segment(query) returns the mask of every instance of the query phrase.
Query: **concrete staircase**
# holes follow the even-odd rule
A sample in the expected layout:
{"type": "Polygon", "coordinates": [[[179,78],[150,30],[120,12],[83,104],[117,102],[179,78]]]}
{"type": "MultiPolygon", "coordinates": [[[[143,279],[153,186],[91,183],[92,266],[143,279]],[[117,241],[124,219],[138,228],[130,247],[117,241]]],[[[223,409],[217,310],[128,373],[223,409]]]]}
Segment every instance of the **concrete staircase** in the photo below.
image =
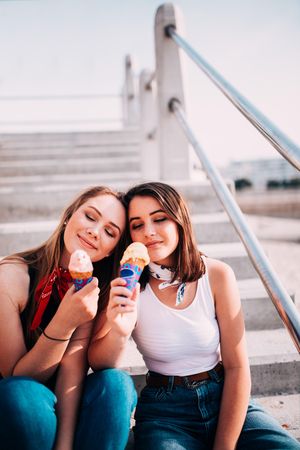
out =
{"type": "MultiPolygon", "coordinates": [[[[81,189],[96,184],[104,184],[123,190],[140,181],[139,132],[135,128],[113,132],[14,134],[0,135],[0,204],[1,208],[0,229],[0,256],[34,246],[46,239],[55,226],[62,210],[81,189]]],[[[227,262],[235,271],[240,289],[247,330],[247,339],[253,384],[252,393],[276,418],[298,438],[300,437],[299,403],[300,399],[300,358],[293,345],[247,256],[246,252],[222,207],[208,182],[171,182],[183,195],[189,204],[199,246],[208,256],[215,257],[227,262]]],[[[145,365],[131,340],[123,365],[134,377],[138,390],[144,383],[145,365]]]]}

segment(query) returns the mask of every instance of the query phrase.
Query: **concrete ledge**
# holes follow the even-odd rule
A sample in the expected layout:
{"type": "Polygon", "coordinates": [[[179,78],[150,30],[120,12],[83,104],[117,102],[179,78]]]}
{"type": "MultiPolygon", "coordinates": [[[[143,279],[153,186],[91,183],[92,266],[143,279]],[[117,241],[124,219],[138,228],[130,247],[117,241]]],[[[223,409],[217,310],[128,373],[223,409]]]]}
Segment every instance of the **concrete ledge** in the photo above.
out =
{"type": "Polygon", "coordinates": [[[260,358],[253,360],[250,359],[251,364],[252,392],[253,395],[272,395],[282,393],[298,393],[300,384],[300,361],[295,357],[291,356],[289,357],[282,358],[282,361],[277,360],[267,361],[260,358]]]}
{"type": "MultiPolygon", "coordinates": [[[[92,184],[99,184],[99,175],[92,172],[89,173],[77,174],[70,173],[41,175],[32,175],[22,176],[24,175],[1,177],[0,180],[0,186],[16,188],[21,185],[21,189],[30,190],[31,187],[39,191],[43,190],[46,193],[48,186],[45,186],[45,182],[48,184],[64,183],[67,189],[69,184],[76,181],[80,184],[84,183],[85,185],[89,186],[92,184]]],[[[101,176],[101,180],[115,180],[118,186],[124,180],[132,180],[131,183],[135,183],[135,180],[140,181],[140,172],[131,170],[127,172],[118,172],[118,171],[102,173],[101,176]]],[[[53,190],[53,186],[49,186],[49,191],[53,190]]],[[[74,187],[70,188],[74,190],[74,187]]],[[[129,181],[126,183],[129,184],[129,181]]]]}
{"type": "Polygon", "coordinates": [[[85,158],[76,158],[46,159],[23,160],[11,161],[13,160],[5,161],[0,163],[0,172],[2,176],[27,175],[31,175],[34,173],[40,175],[50,175],[55,171],[56,174],[75,173],[97,172],[101,178],[101,172],[104,172],[139,170],[140,164],[140,157],[136,155],[134,156],[130,156],[115,158],[111,157],[85,158]]]}
{"type": "Polygon", "coordinates": [[[300,394],[296,394],[292,395],[286,395],[274,396],[258,397],[254,400],[261,405],[268,413],[276,419],[281,426],[289,432],[292,436],[298,440],[300,440],[300,394]]]}
{"type": "Polygon", "coordinates": [[[71,132],[40,132],[36,133],[32,132],[24,133],[0,133],[0,148],[4,149],[15,148],[33,148],[45,146],[49,148],[50,146],[55,147],[62,145],[72,145],[77,146],[90,144],[107,145],[130,143],[137,143],[140,141],[139,130],[132,128],[128,128],[124,129],[114,130],[109,131],[71,132]]]}
{"type": "Polygon", "coordinates": [[[104,145],[93,144],[95,145],[77,146],[70,145],[51,147],[22,148],[4,150],[0,150],[1,161],[11,160],[17,158],[19,161],[31,159],[35,158],[41,160],[49,158],[63,159],[71,157],[73,158],[86,156],[87,157],[113,157],[117,158],[119,157],[139,155],[139,148],[138,144],[130,144],[118,145],[114,144],[104,145]]]}

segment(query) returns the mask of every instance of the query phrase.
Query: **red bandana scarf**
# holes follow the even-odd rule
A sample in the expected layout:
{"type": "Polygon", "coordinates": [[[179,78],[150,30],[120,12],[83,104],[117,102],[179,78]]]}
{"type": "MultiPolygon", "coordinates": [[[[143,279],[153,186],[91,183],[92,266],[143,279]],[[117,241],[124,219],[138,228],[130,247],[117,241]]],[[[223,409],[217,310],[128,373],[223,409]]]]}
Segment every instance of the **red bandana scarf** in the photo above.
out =
{"type": "Polygon", "coordinates": [[[62,299],[69,288],[69,284],[73,281],[71,276],[68,270],[60,267],[54,269],[48,277],[44,277],[38,284],[36,288],[34,296],[34,300],[37,304],[37,309],[31,325],[30,330],[32,331],[39,327],[45,310],[50,300],[54,284],[56,285],[58,294],[61,301],[62,299]]]}

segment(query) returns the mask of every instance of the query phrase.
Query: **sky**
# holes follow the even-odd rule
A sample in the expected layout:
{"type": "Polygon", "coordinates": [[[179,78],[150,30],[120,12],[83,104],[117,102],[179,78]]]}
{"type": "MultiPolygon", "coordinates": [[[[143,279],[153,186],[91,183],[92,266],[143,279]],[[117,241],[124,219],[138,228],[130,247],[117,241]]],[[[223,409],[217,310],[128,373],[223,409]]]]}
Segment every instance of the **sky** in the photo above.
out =
{"type": "MultiPolygon", "coordinates": [[[[0,130],[12,129],[27,120],[39,121],[65,119],[83,121],[116,119],[120,114],[119,97],[107,97],[75,101],[55,100],[15,100],[16,97],[63,95],[120,95],[124,79],[124,59],[126,54],[133,55],[137,74],[144,69],[155,69],[154,42],[154,18],[156,9],[163,2],[151,0],[0,0],[0,130]]],[[[174,3],[179,7],[183,16],[187,41],[237,89],[296,143],[300,144],[299,110],[300,100],[300,0],[178,0],[174,3]]],[[[193,63],[185,56],[186,75],[186,97],[188,118],[199,141],[218,165],[237,159],[269,158],[278,156],[276,150],[261,136],[193,63]]]]}

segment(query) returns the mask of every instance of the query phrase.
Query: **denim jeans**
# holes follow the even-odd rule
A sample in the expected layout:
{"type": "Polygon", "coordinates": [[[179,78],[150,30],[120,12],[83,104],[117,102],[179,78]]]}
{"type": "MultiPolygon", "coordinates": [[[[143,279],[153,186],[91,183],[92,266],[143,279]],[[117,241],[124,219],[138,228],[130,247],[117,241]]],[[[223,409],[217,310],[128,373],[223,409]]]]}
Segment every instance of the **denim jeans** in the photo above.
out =
{"type": "MultiPolygon", "coordinates": [[[[214,370],[210,371],[211,379],[190,384],[186,382],[185,386],[173,386],[173,377],[169,377],[169,385],[165,387],[146,387],[142,390],[135,413],[136,424],[134,428],[135,446],[136,450],[207,450],[212,449],[216,430],[223,385],[223,376],[214,370]]],[[[236,450],[293,450],[300,449],[300,444],[281,428],[277,422],[253,402],[250,402],[245,422],[237,444],[236,450]]]]}
{"type": "MultiPolygon", "coordinates": [[[[107,369],[89,375],[86,380],[75,437],[74,450],[124,450],[128,439],[130,424],[130,417],[136,403],[136,392],[131,377],[126,373],[116,369],[107,369]]],[[[42,384],[30,378],[24,377],[10,377],[0,381],[0,450],[50,450],[54,447],[57,427],[57,420],[55,408],[56,400],[54,393],[42,384]]]]}

